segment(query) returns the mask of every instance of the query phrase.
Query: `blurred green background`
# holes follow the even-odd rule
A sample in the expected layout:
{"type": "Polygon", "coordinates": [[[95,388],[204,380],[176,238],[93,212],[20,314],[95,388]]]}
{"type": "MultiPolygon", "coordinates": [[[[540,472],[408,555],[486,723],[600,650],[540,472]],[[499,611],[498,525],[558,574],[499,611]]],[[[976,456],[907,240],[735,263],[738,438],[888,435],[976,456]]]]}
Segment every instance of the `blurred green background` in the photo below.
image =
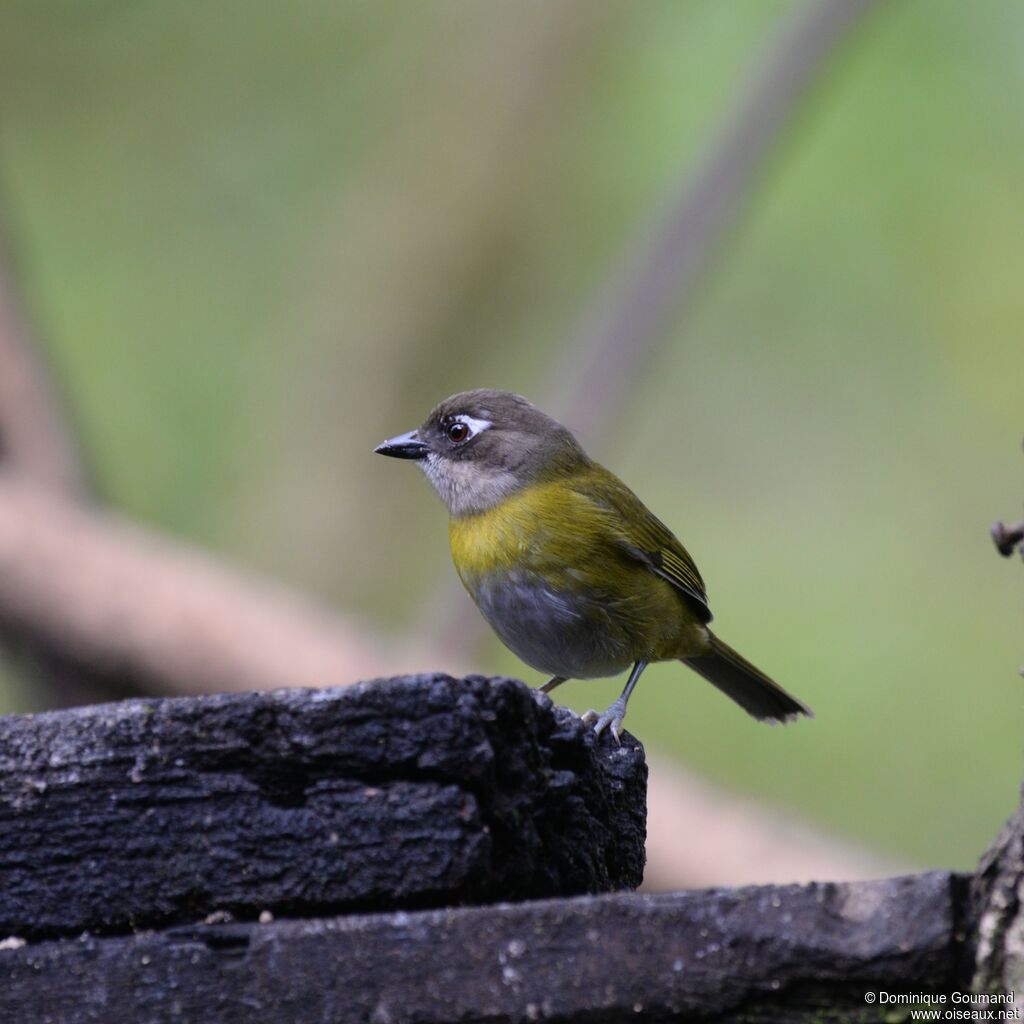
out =
{"type": "MultiPolygon", "coordinates": [[[[399,633],[437,622],[428,609],[450,571],[443,510],[418,472],[370,455],[380,439],[418,424],[436,400],[469,386],[495,386],[541,396],[577,316],[652,210],[703,154],[789,4],[764,0],[459,0],[347,2],[6,0],[0,7],[0,197],[27,301],[66,390],[105,499],[130,515],[308,589],[344,610],[399,633]]],[[[594,455],[620,473],[682,538],[703,569],[720,633],[816,709],[817,721],[787,730],[760,727],[678,665],[650,669],[631,704],[629,727],[647,743],[723,783],[800,811],[829,829],[914,864],[970,867],[1017,801],[1022,727],[1021,566],[998,559],[986,534],[991,519],[1014,517],[1021,503],[1024,119],[1024,7],[1013,0],[914,0],[883,5],[837,55],[769,165],[739,225],[652,364],[640,368],[594,455]]],[[[578,709],[606,705],[622,683],[569,683],[558,695],[578,709]]],[[[480,652],[479,667],[538,679],[495,642],[480,652]]],[[[32,691],[10,671],[0,698],[5,710],[34,707],[32,691]]]]}

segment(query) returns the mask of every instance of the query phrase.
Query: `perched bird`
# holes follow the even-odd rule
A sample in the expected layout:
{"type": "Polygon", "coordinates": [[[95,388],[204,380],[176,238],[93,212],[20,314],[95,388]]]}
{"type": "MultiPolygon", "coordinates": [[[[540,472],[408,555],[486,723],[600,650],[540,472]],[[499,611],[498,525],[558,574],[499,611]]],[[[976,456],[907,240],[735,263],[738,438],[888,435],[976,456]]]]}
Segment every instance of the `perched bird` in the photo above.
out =
{"type": "Polygon", "coordinates": [[[618,742],[629,698],[647,664],[680,659],[759,720],[784,721],[813,713],[717,637],[707,627],[712,618],[702,578],[689,554],[675,537],[616,476],[590,459],[567,429],[520,396],[504,391],[479,389],[457,394],[440,403],[419,428],[386,441],[374,449],[379,454],[417,461],[448,507],[451,551],[456,570],[475,603],[504,644],[528,665],[552,677],[541,689],[547,693],[568,679],[606,677],[632,669],[622,695],[602,714],[589,710],[584,717],[599,733],[608,727],[618,742]]]}

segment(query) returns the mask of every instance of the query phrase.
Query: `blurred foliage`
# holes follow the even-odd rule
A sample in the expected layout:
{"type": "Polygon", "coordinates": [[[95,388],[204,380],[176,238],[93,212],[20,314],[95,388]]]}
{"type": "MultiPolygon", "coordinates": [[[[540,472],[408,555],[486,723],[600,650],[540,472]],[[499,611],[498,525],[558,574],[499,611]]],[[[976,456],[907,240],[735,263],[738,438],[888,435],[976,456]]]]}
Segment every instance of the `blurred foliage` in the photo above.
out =
{"type": "MultiPolygon", "coordinates": [[[[106,498],[126,512],[297,582],[383,626],[411,628],[448,570],[444,513],[417,472],[369,455],[379,439],[417,424],[437,399],[468,386],[504,386],[536,397],[577,312],[670,185],[693,166],[788,3],[747,0],[559,0],[307,3],[298,8],[252,0],[158,3],[9,0],[0,7],[0,179],[29,301],[68,391],[106,498]]],[[[909,0],[876,14],[837,59],[767,172],[744,221],[653,365],[638,371],[629,410],[615,410],[614,445],[594,454],[622,475],[681,536],[704,571],[721,634],[816,708],[818,721],[783,730],[756,726],[680,666],[650,669],[631,704],[630,729],[717,779],[800,809],[831,828],[922,864],[970,866],[1016,801],[1022,729],[1021,571],[995,556],[985,526],[1019,508],[1024,237],[1017,214],[1023,170],[1024,7],[1010,0],[909,0]]],[[[603,706],[618,693],[618,681],[567,684],[558,694],[578,707],[603,706]]],[[[523,674],[516,659],[495,645],[482,654],[481,668],[523,674]]]]}

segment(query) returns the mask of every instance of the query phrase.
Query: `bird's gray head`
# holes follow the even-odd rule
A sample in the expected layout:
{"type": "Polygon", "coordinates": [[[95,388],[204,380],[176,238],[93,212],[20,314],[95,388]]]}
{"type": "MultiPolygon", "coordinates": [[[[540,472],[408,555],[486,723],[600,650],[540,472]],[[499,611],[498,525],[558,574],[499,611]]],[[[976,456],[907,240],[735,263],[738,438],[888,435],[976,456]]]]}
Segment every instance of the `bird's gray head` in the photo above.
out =
{"type": "Polygon", "coordinates": [[[520,489],[539,479],[570,471],[586,461],[586,455],[570,432],[518,394],[498,390],[480,389],[459,393],[438,404],[419,428],[384,442],[374,450],[381,455],[417,460],[454,517],[484,512],[520,489]]]}

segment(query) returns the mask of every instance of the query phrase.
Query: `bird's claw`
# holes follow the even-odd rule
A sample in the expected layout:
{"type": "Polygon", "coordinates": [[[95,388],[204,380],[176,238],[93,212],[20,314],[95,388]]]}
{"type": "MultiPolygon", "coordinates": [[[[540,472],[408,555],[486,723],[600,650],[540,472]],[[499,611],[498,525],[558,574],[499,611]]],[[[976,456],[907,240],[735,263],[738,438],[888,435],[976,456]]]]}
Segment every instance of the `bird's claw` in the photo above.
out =
{"type": "Polygon", "coordinates": [[[621,745],[621,736],[624,717],[624,710],[614,704],[601,714],[592,708],[581,716],[583,722],[593,726],[594,733],[599,736],[607,727],[617,744],[621,745]]]}

